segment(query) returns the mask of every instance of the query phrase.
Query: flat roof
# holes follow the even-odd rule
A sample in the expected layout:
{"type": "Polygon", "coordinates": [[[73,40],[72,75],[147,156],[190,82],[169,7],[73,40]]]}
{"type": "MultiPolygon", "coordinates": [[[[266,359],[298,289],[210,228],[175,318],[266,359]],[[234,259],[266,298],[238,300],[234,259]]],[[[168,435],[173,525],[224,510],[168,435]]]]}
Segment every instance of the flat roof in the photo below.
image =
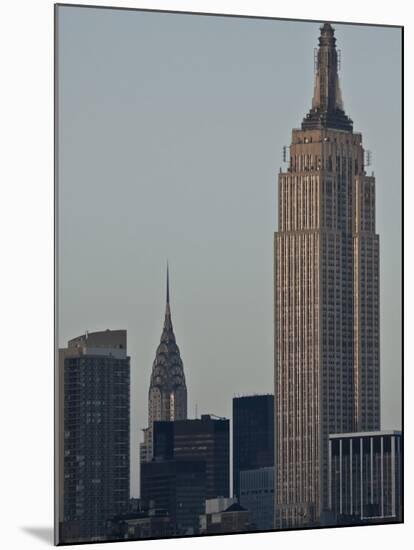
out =
{"type": "Polygon", "coordinates": [[[343,433],[333,434],[329,434],[330,439],[350,438],[367,437],[372,437],[397,435],[401,436],[403,432],[396,430],[385,430],[383,431],[374,431],[343,433]]]}

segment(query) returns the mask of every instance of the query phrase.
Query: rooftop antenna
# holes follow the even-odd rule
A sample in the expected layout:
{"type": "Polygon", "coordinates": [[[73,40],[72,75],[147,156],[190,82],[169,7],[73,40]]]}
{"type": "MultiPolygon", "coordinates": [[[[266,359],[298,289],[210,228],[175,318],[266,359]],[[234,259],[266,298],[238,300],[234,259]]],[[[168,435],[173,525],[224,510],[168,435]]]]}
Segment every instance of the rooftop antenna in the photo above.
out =
{"type": "Polygon", "coordinates": [[[195,417],[197,420],[198,416],[198,410],[197,403],[195,403],[195,417]]]}
{"type": "Polygon", "coordinates": [[[372,154],[370,150],[365,150],[364,159],[364,166],[371,166],[372,158],[372,154]]]}

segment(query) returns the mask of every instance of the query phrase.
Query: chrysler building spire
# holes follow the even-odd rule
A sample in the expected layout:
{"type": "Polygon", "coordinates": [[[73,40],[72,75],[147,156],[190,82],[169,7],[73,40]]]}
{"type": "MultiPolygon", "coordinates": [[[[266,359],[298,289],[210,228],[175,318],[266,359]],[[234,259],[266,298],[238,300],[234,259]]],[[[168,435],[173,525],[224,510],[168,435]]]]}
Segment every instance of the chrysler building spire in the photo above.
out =
{"type": "Polygon", "coordinates": [[[170,306],[169,267],[167,263],[166,300],[166,305],[164,323],[159,345],[158,345],[153,363],[148,398],[148,427],[144,431],[144,442],[141,446],[141,462],[150,461],[153,455],[153,422],[158,421],[169,421],[187,419],[187,391],[183,364],[173,329],[170,306]]]}
{"type": "Polygon", "coordinates": [[[302,123],[302,129],[328,128],[352,131],[353,126],[350,118],[345,115],[343,104],[338,73],[338,53],[336,47],[336,39],[334,36],[334,30],[329,23],[325,23],[320,27],[319,46],[316,59],[316,67],[314,91],[311,110],[306,116],[302,123]]]}
{"type": "Polygon", "coordinates": [[[169,307],[169,298],[170,300],[169,293],[169,269],[168,260],[167,263],[167,275],[166,298],[166,302],[169,307]]]}
{"type": "Polygon", "coordinates": [[[164,332],[169,331],[171,332],[170,337],[171,335],[174,339],[175,337],[172,328],[171,312],[170,305],[169,279],[169,266],[167,261],[166,289],[166,306],[165,310],[164,329],[163,336],[164,332]]]}

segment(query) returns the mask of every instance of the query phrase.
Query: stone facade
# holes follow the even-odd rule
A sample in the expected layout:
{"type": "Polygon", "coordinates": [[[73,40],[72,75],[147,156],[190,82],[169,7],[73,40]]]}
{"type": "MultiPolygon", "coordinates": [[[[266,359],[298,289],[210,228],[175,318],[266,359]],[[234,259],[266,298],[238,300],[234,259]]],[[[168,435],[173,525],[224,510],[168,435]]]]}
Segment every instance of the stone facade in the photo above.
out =
{"type": "Polygon", "coordinates": [[[328,434],[380,429],[379,329],[379,238],[375,231],[375,179],[366,175],[361,134],[353,132],[353,122],[345,115],[340,94],[334,31],[328,23],[321,27],[312,109],[302,122],[302,128],[293,130],[287,171],[279,173],[278,208],[278,230],[274,239],[275,364],[275,528],[318,525],[323,510],[328,508],[328,434]]]}

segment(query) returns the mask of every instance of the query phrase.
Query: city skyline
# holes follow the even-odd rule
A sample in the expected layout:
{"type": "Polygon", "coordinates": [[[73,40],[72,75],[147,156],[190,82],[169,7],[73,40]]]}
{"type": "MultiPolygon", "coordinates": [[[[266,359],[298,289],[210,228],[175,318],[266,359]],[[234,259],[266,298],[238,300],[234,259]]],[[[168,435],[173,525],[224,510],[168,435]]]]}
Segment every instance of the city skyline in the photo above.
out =
{"type": "MultiPolygon", "coordinates": [[[[195,247],[199,245],[173,223],[173,218],[160,216],[159,223],[166,219],[174,231],[161,248],[157,243],[154,257],[150,259],[146,248],[135,251],[132,245],[138,226],[129,220],[126,230],[128,255],[141,254],[148,260],[148,266],[131,262],[131,271],[122,272],[117,280],[112,270],[104,274],[97,288],[86,285],[83,289],[88,292],[85,304],[89,309],[83,317],[89,331],[109,328],[126,328],[128,332],[134,390],[132,394],[135,410],[132,439],[135,453],[141,437],[141,429],[146,423],[147,393],[151,368],[162,322],[163,282],[165,259],[169,256],[173,278],[172,297],[177,338],[180,343],[189,393],[188,417],[192,417],[197,403],[199,413],[215,413],[230,418],[231,398],[238,393],[266,393],[272,391],[273,366],[272,321],[271,297],[263,310],[264,298],[272,295],[271,273],[272,263],[271,235],[276,223],[273,197],[276,193],[276,177],[281,161],[281,148],[270,142],[272,171],[265,176],[266,184],[265,195],[271,206],[265,207],[266,227],[271,229],[265,238],[270,247],[258,255],[253,249],[257,243],[257,233],[242,241],[244,246],[238,244],[239,234],[247,237],[242,225],[251,218],[252,211],[242,207],[243,217],[234,211],[231,195],[224,192],[225,204],[235,219],[235,227],[230,229],[226,243],[218,242],[218,233],[212,232],[212,240],[201,244],[205,260],[201,261],[195,247]],[[203,392],[203,386],[211,387],[208,378],[223,378],[223,370],[228,373],[229,381],[224,378],[223,384],[211,405],[207,398],[213,391],[203,392]],[[209,245],[218,247],[218,262],[231,250],[235,261],[222,265],[214,263],[215,257],[209,254],[209,245]],[[262,271],[246,266],[242,260],[250,251],[254,260],[261,259],[262,271]],[[212,336],[220,353],[203,348],[203,338],[206,333],[212,336]],[[107,301],[106,307],[101,303],[94,316],[90,314],[90,307],[98,297],[107,301]],[[261,326],[270,321],[269,326],[261,333],[255,326],[259,320],[261,326]],[[256,365],[254,378],[249,375],[248,367],[251,363],[256,365]],[[191,246],[186,248],[179,245],[179,240],[190,241],[191,246]],[[257,367],[263,374],[263,380],[257,380],[257,367]],[[195,267],[184,258],[195,257],[195,267]],[[113,293],[108,293],[109,281],[114,285],[113,293]],[[230,389],[231,376],[238,386],[230,389]],[[119,297],[125,314],[115,302],[119,297]],[[139,280],[140,268],[144,277],[139,280]],[[203,278],[203,270],[210,275],[203,278]],[[128,296],[123,292],[128,288],[128,296]],[[238,376],[234,378],[236,367],[238,376]]],[[[61,321],[60,336],[63,342],[83,331],[81,327],[75,328],[75,316],[84,311],[78,297],[70,305],[67,298],[76,296],[70,284],[61,306],[61,312],[65,306],[70,318],[61,321]]],[[[72,243],[66,241],[60,252],[65,255],[70,249],[70,258],[84,260],[90,275],[97,272],[84,250],[85,244],[80,243],[77,252],[72,243]]],[[[288,125],[279,127],[280,143],[286,142],[287,129],[299,121],[295,105],[288,125]]],[[[388,413],[388,427],[399,427],[399,407],[392,407],[392,411],[388,413]]],[[[298,23],[304,29],[309,24],[309,44],[311,48],[315,45],[315,30],[318,24],[298,23]]],[[[105,250],[90,253],[99,266],[104,267],[106,261],[105,250]]],[[[119,252],[110,240],[108,254],[118,260],[124,257],[123,249],[119,252]]],[[[220,188],[213,190],[212,195],[205,197],[209,206],[220,197],[220,188]]],[[[301,79],[307,102],[309,95],[308,75],[301,79]]],[[[168,188],[161,188],[167,193],[168,203],[178,206],[168,188]]],[[[302,55],[303,69],[308,72],[309,55],[302,55]]],[[[373,150],[375,159],[380,157],[379,149],[370,144],[369,148],[373,150]]],[[[98,188],[94,189],[108,197],[108,187],[98,188]]],[[[351,56],[346,49],[344,64],[351,64],[351,56]]],[[[62,282],[74,273],[70,270],[62,273],[62,282]]],[[[385,188],[385,182],[376,169],[378,183],[385,188]]],[[[233,30],[240,40],[245,30],[241,23],[242,30],[233,30]]],[[[93,235],[85,234],[86,243],[93,244],[93,235]]],[[[258,190],[256,177],[248,171],[249,176],[258,190]]],[[[243,183],[241,196],[250,197],[243,183]]],[[[264,202],[258,202],[253,206],[259,212],[264,202]]],[[[227,177],[232,175],[231,168],[225,163],[227,177]]],[[[169,156],[168,166],[175,168],[172,160],[169,156]]],[[[367,135],[360,116],[358,122],[367,135]]],[[[97,220],[100,212],[94,212],[92,217],[97,220]]],[[[344,99],[349,106],[348,89],[344,99]]],[[[345,33],[344,25],[336,25],[345,33]]],[[[341,38],[341,46],[345,53],[345,45],[341,38]]],[[[209,215],[202,218],[202,222],[207,222],[209,215]]],[[[234,155],[231,161],[240,162],[234,155]]],[[[203,148],[210,143],[203,140],[203,148]]],[[[95,107],[90,106],[93,117],[95,107]]],[[[279,26],[272,32],[279,33],[279,26]]],[[[115,209],[115,220],[119,215],[115,209]]],[[[184,217],[189,221],[188,212],[184,217]]],[[[302,43],[301,50],[306,51],[302,43]]],[[[179,90],[173,87],[173,93],[179,90]]],[[[224,160],[220,158],[222,168],[224,160]]],[[[81,227],[84,219],[81,215],[81,227]]],[[[110,221],[111,208],[108,212],[110,221]]]]}

